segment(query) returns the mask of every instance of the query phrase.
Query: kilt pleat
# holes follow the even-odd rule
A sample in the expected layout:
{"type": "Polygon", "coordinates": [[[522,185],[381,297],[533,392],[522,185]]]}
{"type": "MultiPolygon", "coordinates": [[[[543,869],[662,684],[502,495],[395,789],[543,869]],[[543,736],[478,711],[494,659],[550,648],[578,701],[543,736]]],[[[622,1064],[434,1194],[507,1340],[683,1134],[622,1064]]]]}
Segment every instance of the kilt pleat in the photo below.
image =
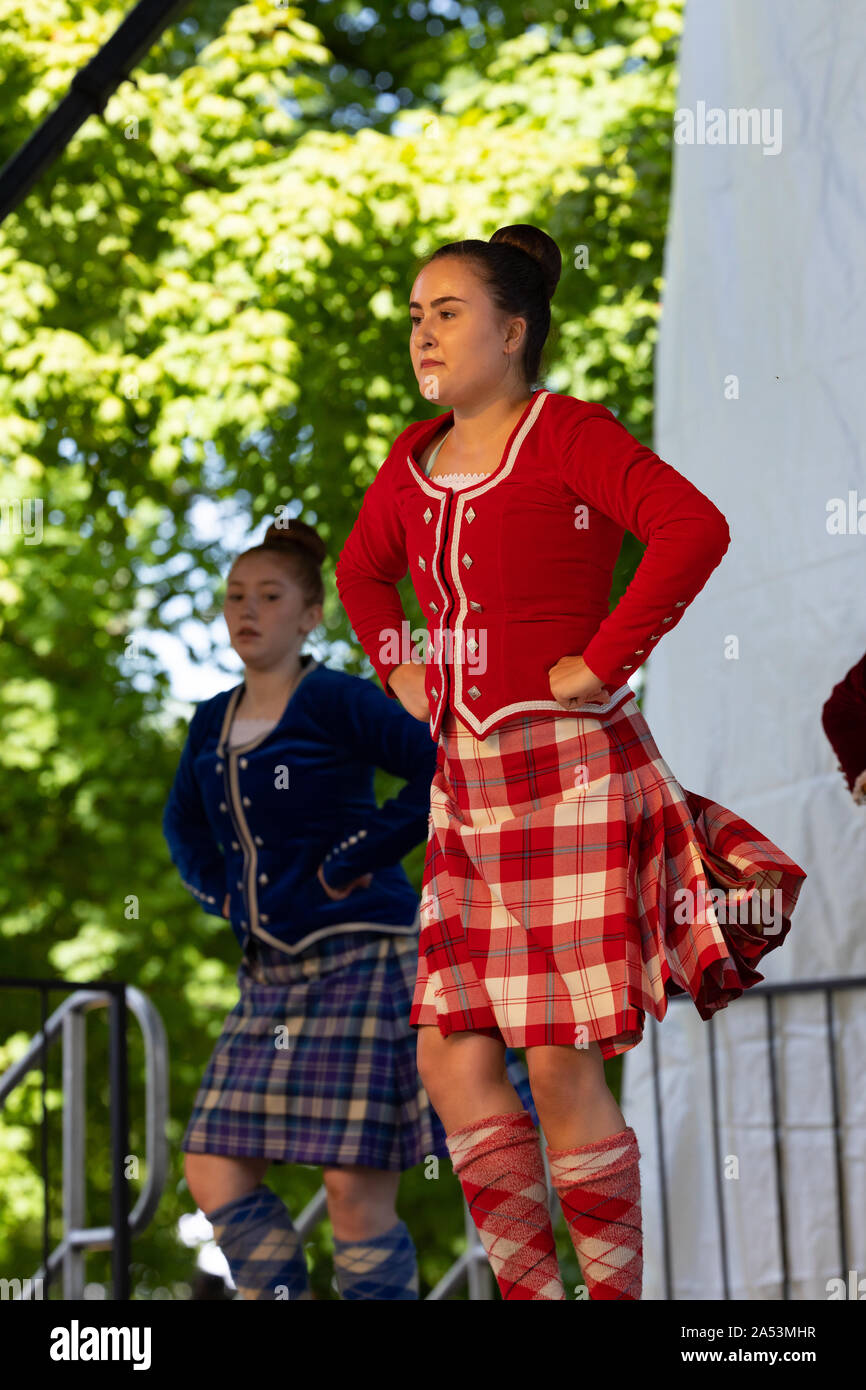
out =
{"type": "MultiPolygon", "coordinates": [[[[237,973],[241,997],[226,1018],[203,1077],[181,1147],[187,1152],[268,1158],[275,1162],[333,1166],[363,1166],[403,1172],[432,1155],[447,1158],[444,1129],[416,1072],[417,1033],[408,1024],[418,959],[418,934],[350,933],[330,935],[292,958],[260,942],[255,960],[244,958],[237,973]]],[[[536,1120],[523,1064],[511,1053],[507,1057],[508,1075],[536,1120]]]]}
{"type": "Polygon", "coordinates": [[[662,1020],[670,995],[688,992],[704,1020],[762,979],[755,964],[784,941],[806,872],[733,810],[681,787],[662,756],[633,697],[607,717],[534,714],[510,721],[479,741],[449,712],[443,722],[433,783],[422,901],[419,968],[410,1018],[413,1026],[436,1024],[443,1034],[470,1029],[500,1035],[510,1047],[595,1041],[606,1059],[635,1046],[642,1036],[646,1012],[662,1020]]]}

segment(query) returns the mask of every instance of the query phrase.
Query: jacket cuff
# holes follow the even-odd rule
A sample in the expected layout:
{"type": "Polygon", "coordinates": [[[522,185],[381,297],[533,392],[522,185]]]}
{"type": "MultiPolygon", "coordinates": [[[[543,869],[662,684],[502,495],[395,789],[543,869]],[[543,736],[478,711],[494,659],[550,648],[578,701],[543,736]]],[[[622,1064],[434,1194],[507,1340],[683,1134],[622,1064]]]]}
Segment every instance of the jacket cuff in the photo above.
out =
{"type": "Polygon", "coordinates": [[[220,895],[218,883],[207,884],[213,891],[209,893],[182,879],[183,886],[200,902],[204,910],[222,917],[222,908],[225,897],[225,888],[220,895]]]}
{"type": "Polygon", "coordinates": [[[590,645],[580,654],[589,669],[612,694],[620,686],[626,682],[631,672],[623,669],[616,669],[608,665],[602,655],[596,657],[590,645]]]}
{"type": "Polygon", "coordinates": [[[679,623],[683,610],[689,605],[687,600],[679,600],[674,603],[670,614],[659,620],[658,629],[638,637],[629,634],[624,643],[624,634],[612,630],[606,633],[605,626],[616,618],[617,612],[615,608],[596,633],[581,654],[585,662],[606,686],[612,690],[624,684],[637,669],[642,666],[663,636],[679,623]],[[637,645],[632,648],[631,641],[636,641],[637,645]]]}
{"type": "Polygon", "coordinates": [[[368,834],[367,830],[362,828],[333,846],[331,850],[326,854],[322,864],[322,876],[329,887],[338,890],[345,888],[355,879],[362,876],[365,871],[363,860],[368,848],[365,843],[368,834]]]}
{"type": "Polygon", "coordinates": [[[378,659],[370,658],[371,662],[382,685],[385,694],[392,700],[397,700],[398,698],[392,689],[388,686],[388,681],[390,677],[398,668],[402,663],[395,663],[383,662],[378,659]]]}
{"type": "Polygon", "coordinates": [[[626,683],[635,670],[643,664],[653,644],[647,641],[645,649],[632,654],[632,659],[624,662],[620,660],[622,654],[618,652],[612,657],[609,644],[600,642],[597,648],[594,637],[581,654],[585,663],[611,693],[626,683]]]}

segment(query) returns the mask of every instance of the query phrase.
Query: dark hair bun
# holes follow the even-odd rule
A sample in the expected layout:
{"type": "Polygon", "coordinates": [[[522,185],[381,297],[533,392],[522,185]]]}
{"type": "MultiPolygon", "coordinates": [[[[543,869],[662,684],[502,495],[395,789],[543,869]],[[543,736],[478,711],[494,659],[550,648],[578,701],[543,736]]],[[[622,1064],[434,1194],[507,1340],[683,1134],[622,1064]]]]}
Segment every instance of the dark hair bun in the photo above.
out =
{"type": "Polygon", "coordinates": [[[286,551],[292,547],[299,546],[310,552],[318,564],[322,564],[327,554],[327,547],[315,529],[302,521],[294,518],[288,518],[282,521],[270,525],[261,544],[263,548],[286,551]]]}
{"type": "Polygon", "coordinates": [[[497,229],[490,238],[490,243],[503,243],[514,247],[526,253],[538,264],[541,270],[548,298],[552,298],[560,279],[562,268],[562,257],[556,242],[547,234],[540,229],[530,224],[516,224],[497,229]]]}

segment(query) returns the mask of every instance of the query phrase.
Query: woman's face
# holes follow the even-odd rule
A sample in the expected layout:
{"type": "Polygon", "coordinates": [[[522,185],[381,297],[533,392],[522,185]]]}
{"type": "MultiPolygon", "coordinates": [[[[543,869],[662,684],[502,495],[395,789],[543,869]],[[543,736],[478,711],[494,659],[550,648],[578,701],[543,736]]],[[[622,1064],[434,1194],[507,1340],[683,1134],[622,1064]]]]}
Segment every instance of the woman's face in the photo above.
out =
{"type": "Polygon", "coordinates": [[[430,264],[417,276],[410,295],[411,336],[410,355],[423,397],[453,406],[473,402],[519,377],[520,346],[525,342],[526,319],[506,316],[495,308],[484,285],[464,258],[447,256],[430,264]]]}
{"type": "Polygon", "coordinates": [[[228,580],[223,608],[231,645],[246,665],[263,670],[271,669],[300,647],[308,633],[322,620],[322,605],[307,605],[300,587],[294,580],[288,567],[277,557],[261,552],[240,558],[233,567],[228,580]]]}

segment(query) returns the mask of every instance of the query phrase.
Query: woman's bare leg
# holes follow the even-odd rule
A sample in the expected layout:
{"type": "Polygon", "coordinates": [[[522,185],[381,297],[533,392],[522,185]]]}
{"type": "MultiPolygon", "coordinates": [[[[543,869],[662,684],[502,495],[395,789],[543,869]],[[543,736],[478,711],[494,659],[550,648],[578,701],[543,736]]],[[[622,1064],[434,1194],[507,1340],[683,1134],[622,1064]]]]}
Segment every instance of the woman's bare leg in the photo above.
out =
{"type": "Polygon", "coordinates": [[[258,1158],[186,1153],[184,1164],[185,1175],[191,1195],[201,1210],[206,1213],[252,1192],[261,1182],[270,1164],[270,1160],[258,1158]]]}
{"type": "Polygon", "coordinates": [[[419,1286],[416,1251],[408,1228],[395,1211],[401,1173],[360,1166],[344,1167],[329,1166],[324,1169],[324,1179],[334,1235],[334,1261],[337,1284],[343,1300],[387,1301],[419,1299],[419,1286]]]}
{"type": "Polygon", "coordinates": [[[422,1081],[447,1133],[492,1115],[523,1111],[523,1103],[507,1076],[504,1042],[479,1033],[457,1031],[444,1038],[435,1024],[418,1028],[417,1064],[422,1081]]]}
{"type": "Polygon", "coordinates": [[[460,1031],[443,1038],[435,1025],[419,1029],[418,1062],[421,1077],[446,1131],[452,1164],[504,1300],[535,1299],[561,1301],[565,1297],[557,1263],[538,1134],[506,1072],[504,1042],[484,1035],[460,1031]]]}
{"type": "Polygon", "coordinates": [[[593,1042],[584,1050],[567,1044],[527,1046],[526,1057],[532,1091],[544,1135],[551,1149],[558,1150],[576,1147],[625,1130],[626,1121],[606,1081],[602,1056],[598,1043],[593,1042]]]}
{"type": "Polygon", "coordinates": [[[328,1209],[335,1237],[344,1241],[361,1241],[384,1234],[397,1222],[396,1202],[401,1173],[359,1166],[351,1167],[328,1166],[323,1169],[324,1184],[326,1189],[328,1209]]]}
{"type": "Polygon", "coordinates": [[[303,1247],[288,1210],[277,1194],[262,1182],[270,1160],[257,1158],[186,1154],[185,1171],[190,1192],[211,1223],[215,1240],[228,1262],[236,1288],[242,1299],[310,1299],[310,1293],[303,1247]]]}
{"type": "Polygon", "coordinates": [[[527,1061],[534,1098],[550,1154],[550,1173],[582,1270],[585,1289],[591,1299],[635,1300],[641,1298],[643,1251],[639,1149],[636,1137],[606,1084],[602,1054],[596,1042],[584,1050],[565,1045],[528,1047],[527,1061]]]}

